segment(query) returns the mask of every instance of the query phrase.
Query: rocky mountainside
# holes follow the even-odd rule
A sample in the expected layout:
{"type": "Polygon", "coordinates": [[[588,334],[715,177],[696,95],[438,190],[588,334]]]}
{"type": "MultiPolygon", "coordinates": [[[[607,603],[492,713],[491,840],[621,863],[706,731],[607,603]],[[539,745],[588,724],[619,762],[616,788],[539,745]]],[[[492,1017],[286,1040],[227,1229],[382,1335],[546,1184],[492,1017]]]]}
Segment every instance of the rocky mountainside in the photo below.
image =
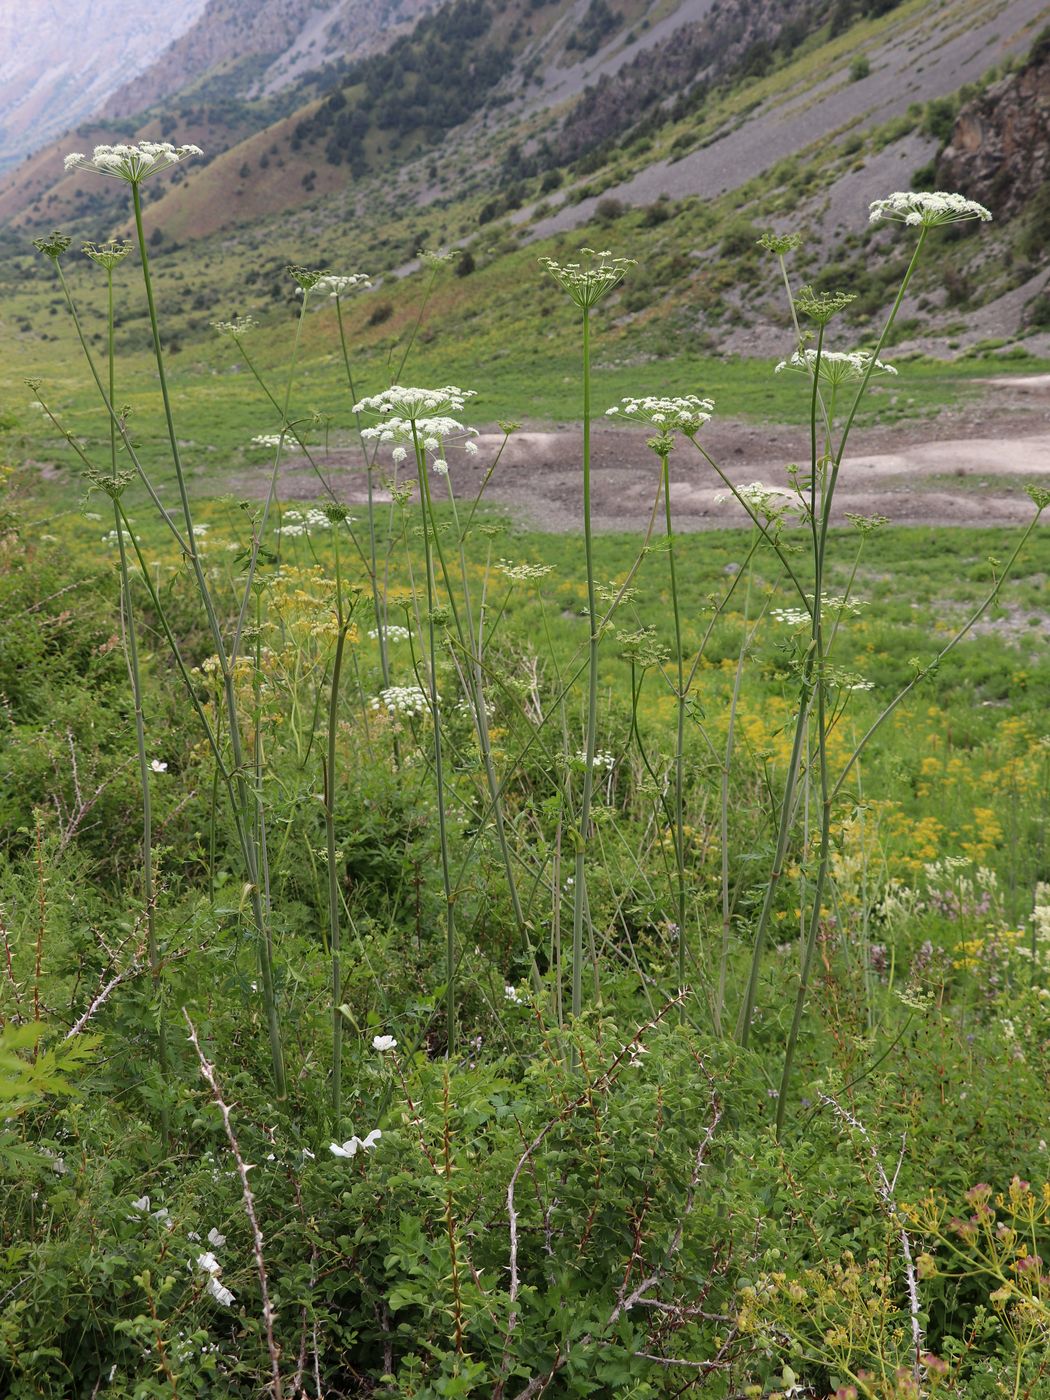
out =
{"type": "Polygon", "coordinates": [[[357,58],[386,45],[396,34],[409,28],[438,0],[208,0],[197,20],[146,70],[121,87],[106,103],[105,114],[114,117],[132,116],[207,79],[220,79],[225,96],[249,97],[275,91],[305,73],[334,61],[357,58]]]}
{"type": "Polygon", "coordinates": [[[944,188],[957,189],[999,211],[1004,216],[1015,214],[1042,194],[1044,203],[1050,190],[1050,31],[1045,32],[1023,67],[995,83],[960,109],[948,144],[937,159],[937,180],[944,188]]]}
{"type": "Polygon", "coordinates": [[[132,0],[29,0],[29,4],[0,4],[0,168],[16,162],[80,120],[97,112],[116,87],[149,66],[201,14],[207,0],[182,0],[175,5],[143,6],[132,0]]]}

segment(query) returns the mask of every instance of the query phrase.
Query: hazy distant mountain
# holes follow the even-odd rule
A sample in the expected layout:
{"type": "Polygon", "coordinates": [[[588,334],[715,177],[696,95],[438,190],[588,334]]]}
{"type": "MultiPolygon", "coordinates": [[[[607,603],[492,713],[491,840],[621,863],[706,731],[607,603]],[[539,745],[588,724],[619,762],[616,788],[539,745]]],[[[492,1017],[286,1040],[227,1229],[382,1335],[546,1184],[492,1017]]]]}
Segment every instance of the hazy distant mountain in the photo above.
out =
{"type": "Polygon", "coordinates": [[[146,6],[131,0],[0,0],[0,167],[10,165],[101,108],[111,93],[150,65],[169,44],[195,22],[207,0],[181,0],[176,4],[146,6]]]}
{"type": "Polygon", "coordinates": [[[195,21],[148,68],[113,92],[103,109],[106,116],[130,116],[209,77],[221,79],[224,96],[255,96],[278,89],[303,74],[337,58],[354,59],[387,44],[400,30],[409,29],[422,14],[435,7],[439,0],[210,0],[195,6],[195,21]]]}

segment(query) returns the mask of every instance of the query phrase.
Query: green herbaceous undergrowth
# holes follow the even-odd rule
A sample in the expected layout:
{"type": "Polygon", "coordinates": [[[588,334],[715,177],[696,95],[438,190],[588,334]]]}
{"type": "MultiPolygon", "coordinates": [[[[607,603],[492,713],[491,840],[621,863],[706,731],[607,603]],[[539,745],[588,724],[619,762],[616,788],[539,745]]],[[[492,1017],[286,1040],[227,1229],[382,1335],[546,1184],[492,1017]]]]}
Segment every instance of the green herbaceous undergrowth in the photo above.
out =
{"type": "MultiPolygon", "coordinates": [[[[8,756],[0,796],[2,1192],[0,1374],[11,1395],[657,1395],[1039,1397],[1048,1379],[1046,1083],[1050,748],[1045,730],[1045,490],[1032,489],[1033,525],[1008,531],[888,530],[875,518],[829,528],[840,461],[894,315],[865,354],[837,356],[824,344],[847,298],[792,291],[802,366],[777,380],[807,405],[791,494],[737,481],[708,462],[753,521],[749,531],[676,535],[667,462],[703,452],[711,404],[672,384],[617,406],[652,434],[652,513],[632,535],[596,535],[589,524],[589,421],[606,409],[602,309],[632,265],[604,254],[548,265],[565,365],[582,360],[584,536],[530,535],[455,491],[476,400],[410,332],[392,386],[356,356],[356,290],[295,266],[303,311],[282,358],[232,324],[222,355],[247,354],[237,380],[269,404],[263,501],[216,498],[194,474],[193,444],[219,437],[169,371],[148,263],[144,263],[168,445],[124,414],[115,322],[103,317],[99,431],[83,431],[84,400],[35,382],[53,440],[68,432],[85,498],[25,471],[6,475],[0,669],[8,756]],[[306,429],[295,407],[323,322],[351,382],[332,402],[340,432],[362,427],[370,503],[282,500],[280,460],[306,429]]],[[[984,218],[978,206],[936,195],[892,197],[885,217],[914,213],[913,262],[944,218],[984,218]]],[[[132,187],[181,150],[96,155],[132,187]]],[[[786,272],[793,240],[768,238],[773,269],[786,272]]],[[[105,277],[131,265],[117,248],[99,251],[105,277]]],[[[68,246],[56,237],[41,248],[61,277],[68,246]]]]}

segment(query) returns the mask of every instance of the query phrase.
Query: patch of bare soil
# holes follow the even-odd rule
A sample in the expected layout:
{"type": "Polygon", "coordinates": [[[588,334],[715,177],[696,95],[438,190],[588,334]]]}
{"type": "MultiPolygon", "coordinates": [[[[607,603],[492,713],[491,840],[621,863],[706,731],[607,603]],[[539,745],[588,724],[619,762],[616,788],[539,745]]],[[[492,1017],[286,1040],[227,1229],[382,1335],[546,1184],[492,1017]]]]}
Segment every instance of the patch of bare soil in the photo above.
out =
{"type": "MultiPolygon", "coordinates": [[[[1027,481],[1050,485],[1050,375],[989,381],[988,402],[941,414],[933,419],[877,427],[853,434],[854,451],[844,459],[836,491],[834,521],[843,524],[847,513],[882,515],[900,525],[1007,525],[1028,521],[1033,507],[1023,488],[1027,481]]],[[[485,493],[487,504],[504,508],[522,525],[546,531],[579,530],[582,517],[581,433],[577,428],[519,430],[507,444],[485,493]]],[[[658,464],[644,430],[599,424],[592,435],[592,506],[594,527],[602,531],[644,529],[658,487],[658,464]]],[[[702,432],[704,447],[734,485],[756,481],[787,487],[789,464],[809,462],[807,430],[796,426],[762,425],[715,418],[702,432]]],[[[672,499],[676,525],[681,531],[741,526],[747,517],[733,499],[723,500],[727,487],[693,447],[682,443],[671,455],[672,499]]],[[[454,487],[459,500],[474,499],[502,439],[497,432],[479,436],[477,458],[449,449],[454,487]]],[[[321,467],[339,499],[352,504],[366,500],[366,479],[361,451],[347,448],[332,453],[321,467]]],[[[288,500],[317,498],[324,490],[306,459],[290,456],[282,471],[282,496],[288,500]]],[[[260,495],[265,489],[260,474],[241,475],[227,485],[238,495],[260,495]]],[[[443,494],[443,481],[431,478],[436,497],[443,494]]]]}

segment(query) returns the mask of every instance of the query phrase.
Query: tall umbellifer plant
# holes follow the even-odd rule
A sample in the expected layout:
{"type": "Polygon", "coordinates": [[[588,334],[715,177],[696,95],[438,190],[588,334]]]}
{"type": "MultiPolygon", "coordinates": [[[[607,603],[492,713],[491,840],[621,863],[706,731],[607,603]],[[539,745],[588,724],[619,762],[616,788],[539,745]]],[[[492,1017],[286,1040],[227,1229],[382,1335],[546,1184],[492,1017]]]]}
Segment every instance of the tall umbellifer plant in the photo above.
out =
{"type": "MultiPolygon", "coordinates": [[[[264,1007],[277,1097],[286,1097],[286,1072],[274,977],[272,926],[264,882],[265,828],[260,783],[252,783],[242,740],[233,671],[261,543],[261,531],[254,537],[249,572],[235,635],[228,647],[223,634],[216,600],[201,560],[192,506],[172,408],[143,221],[142,182],[188,158],[203,154],[197,146],[143,141],[137,144],[97,145],[90,159],[77,152],[66,157],[66,170],[82,169],[123,181],[130,187],[136,236],[172,466],[176,480],[182,516],[181,529],[162,504],[133,447],[112,398],[97,372],[64,278],[62,283],[97,387],[135,467],[190,566],[218,660],[226,706],[230,761],[226,766],[210,729],[209,735],[233,802],[239,843],[245,863],[248,893],[257,939],[264,1007]]],[[[275,488],[278,467],[275,462],[268,507],[275,488]]],[[[166,627],[170,645],[175,641],[166,627]]]]}
{"type": "Polygon", "coordinates": [[[687,983],[687,887],[685,863],[684,776],[685,727],[690,683],[697,667],[687,676],[683,646],[681,603],[676,565],[670,482],[670,457],[678,433],[691,438],[710,420],[714,410],[713,401],[694,395],[670,397],[662,396],[626,397],[605,412],[608,417],[645,424],[657,432],[648,444],[659,460],[674,635],[673,673],[669,681],[676,703],[676,721],[673,806],[673,837],[675,864],[675,923],[677,928],[678,990],[681,996],[687,983]]]}
{"type": "MultiPolygon", "coordinates": [[[[888,317],[872,350],[834,351],[827,345],[827,328],[854,298],[846,292],[815,292],[809,287],[792,294],[783,256],[798,244],[795,236],[767,236],[762,244],[778,257],[798,340],[795,351],[776,371],[794,370],[808,379],[810,456],[808,472],[794,471],[792,483],[796,507],[809,540],[811,589],[801,588],[797,573],[773,540],[800,596],[798,661],[799,695],[792,748],[779,804],[774,853],[755,930],[749,976],[738,1023],[738,1040],[747,1046],[754,1014],[760,973],[776,892],[783,873],[800,794],[800,775],[804,770],[815,782],[819,806],[816,870],[810,891],[794,1008],[785,1043],[777,1106],[777,1129],[782,1129],[829,871],[833,806],[868,741],[925,675],[930,675],[991,604],[1050,497],[1048,492],[1029,490],[1038,512],[983,602],[928,666],[917,668],[912,679],[877,716],[836,775],[831,772],[827,738],[852,690],[868,687],[864,679],[832,666],[831,654],[839,619],[849,603],[848,597],[830,599],[824,589],[829,567],[829,531],[835,492],[850,434],[863,398],[874,376],[897,373],[880,359],[931,229],[954,222],[992,219],[988,209],[955,193],[897,193],[870,205],[871,221],[892,220],[918,230],[915,246],[888,317]]],[[[862,539],[877,522],[860,520],[862,539]]],[[[716,465],[697,442],[708,463],[716,465]]]]}
{"type": "Polygon", "coordinates": [[[445,898],[446,945],[446,985],[445,992],[448,1054],[454,1053],[456,1038],[456,958],[455,901],[448,840],[446,788],[440,700],[437,672],[437,628],[439,611],[434,561],[436,534],[427,470],[427,454],[436,455],[443,440],[467,434],[466,426],[450,415],[460,412],[476,391],[447,386],[435,390],[395,385],[377,395],[364,398],[354,406],[353,412],[381,418],[381,424],[362,429],[362,438],[393,445],[395,451],[412,452],[416,465],[426,578],[428,657],[427,689],[433,729],[433,751],[442,875],[445,898]]]}
{"type": "MultiPolygon", "coordinates": [[[[167,766],[147,757],[143,694],[137,630],[128,554],[129,533],[125,529],[120,499],[131,477],[127,472],[118,469],[118,419],[109,417],[109,470],[97,470],[82,452],[91,482],[111,498],[119,565],[121,619],[125,656],[132,691],[136,748],[142,804],[142,875],[144,912],[153,1001],[153,1014],[157,1027],[157,1062],[163,1084],[168,1078],[168,1052],[161,977],[161,958],[157,930],[153,845],[151,780],[167,766]]],[[[114,271],[133,249],[128,240],[112,240],[101,244],[85,243],[82,252],[106,273],[106,336],[107,388],[109,403],[115,403],[115,344],[114,271]]],[[[57,233],[34,241],[34,245],[59,268],[59,259],[72,242],[68,236],[57,233]]],[[[166,1097],[161,1102],[161,1127],[166,1139],[168,1131],[168,1107],[166,1097]]]]}
{"type": "Polygon", "coordinates": [[[593,310],[624,278],[635,260],[612,256],[609,251],[582,250],[589,264],[560,263],[550,258],[541,258],[541,264],[568,296],[580,314],[582,338],[582,478],[585,561],[587,582],[589,635],[587,673],[587,698],[582,795],[575,825],[571,1010],[576,1017],[582,1009],[583,929],[590,917],[586,884],[586,856],[589,837],[597,732],[598,659],[600,636],[593,554],[591,504],[591,323],[593,310]]]}

